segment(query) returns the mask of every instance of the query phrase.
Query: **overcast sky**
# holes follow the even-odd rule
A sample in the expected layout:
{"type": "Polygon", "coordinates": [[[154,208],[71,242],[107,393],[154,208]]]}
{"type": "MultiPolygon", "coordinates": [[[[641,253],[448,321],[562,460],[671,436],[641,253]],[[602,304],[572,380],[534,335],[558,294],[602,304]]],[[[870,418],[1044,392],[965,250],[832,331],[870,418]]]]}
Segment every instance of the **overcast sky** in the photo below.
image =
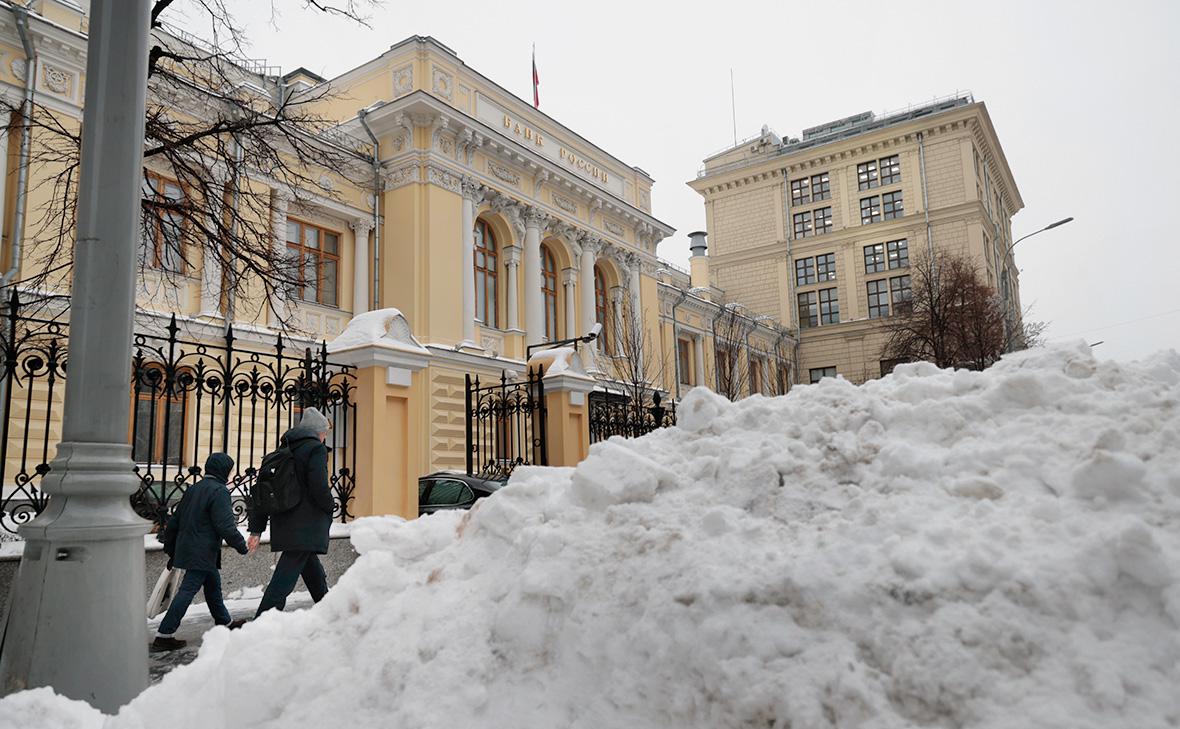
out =
{"type": "Polygon", "coordinates": [[[238,18],[251,30],[253,53],[289,70],[302,65],[328,78],[360,65],[411,34],[432,35],[456,51],[462,61],[523,98],[531,99],[530,49],[536,43],[542,110],[629,164],[640,166],[654,177],[653,214],[679,231],[660,245],[660,256],[684,265],[688,258],[686,233],[704,227],[704,204],[684,183],[695,176],[703,157],[733,143],[729,69],[735,73],[737,138],[753,136],[765,122],[782,135],[861,111],[893,110],[965,89],[986,103],[1027,207],[1014,218],[1015,238],[1071,214],[1075,222],[1030,239],[1016,247],[1023,302],[1033,306],[1032,318],[1050,321],[1049,338],[1084,337],[1103,357],[1136,358],[1164,348],[1180,349],[1180,246],[1171,217],[1180,210],[1180,50],[1180,2],[1039,0],[956,3],[947,0],[852,2],[614,2],[405,2],[391,0],[373,12],[370,30],[299,9],[300,0],[274,0],[283,15],[272,28],[264,2],[237,0],[238,18]]]}

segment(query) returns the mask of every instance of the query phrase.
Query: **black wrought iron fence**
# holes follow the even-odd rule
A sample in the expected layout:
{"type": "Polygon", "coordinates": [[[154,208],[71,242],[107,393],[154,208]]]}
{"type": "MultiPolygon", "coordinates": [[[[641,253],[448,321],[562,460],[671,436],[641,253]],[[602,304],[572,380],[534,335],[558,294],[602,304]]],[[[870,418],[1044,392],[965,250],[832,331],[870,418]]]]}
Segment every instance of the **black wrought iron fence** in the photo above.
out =
{"type": "MultiPolygon", "coordinates": [[[[206,455],[219,450],[230,454],[236,463],[229,485],[234,511],[239,523],[245,522],[249,495],[261,457],[276,446],[284,431],[296,424],[304,407],[318,407],[333,424],[329,467],[338,520],[347,521],[355,487],[357,410],[351,367],[330,363],[325,342],[317,348],[295,348],[280,334],[272,340],[240,342],[231,326],[217,340],[197,341],[183,338],[175,314],[164,331],[136,333],[130,359],[128,396],[131,400],[129,439],[140,486],[131,503],[139,514],[161,525],[188,485],[200,479],[206,455]]],[[[11,533],[45,509],[49,497],[40,489],[41,480],[48,472],[61,435],[62,401],[67,369],[67,323],[22,311],[22,303],[14,290],[3,316],[3,370],[0,374],[0,400],[4,413],[0,446],[0,528],[11,533]]]]}
{"type": "Polygon", "coordinates": [[[645,390],[637,394],[623,395],[598,391],[588,396],[590,442],[595,443],[616,435],[627,437],[639,437],[659,428],[676,425],[676,410],[675,401],[663,405],[663,396],[657,391],[645,390]]]}
{"type": "Polygon", "coordinates": [[[466,466],[468,474],[489,478],[507,478],[517,465],[548,465],[547,414],[541,368],[529,368],[525,380],[509,381],[506,371],[502,373],[499,383],[481,385],[478,377],[466,376],[466,466]]]}

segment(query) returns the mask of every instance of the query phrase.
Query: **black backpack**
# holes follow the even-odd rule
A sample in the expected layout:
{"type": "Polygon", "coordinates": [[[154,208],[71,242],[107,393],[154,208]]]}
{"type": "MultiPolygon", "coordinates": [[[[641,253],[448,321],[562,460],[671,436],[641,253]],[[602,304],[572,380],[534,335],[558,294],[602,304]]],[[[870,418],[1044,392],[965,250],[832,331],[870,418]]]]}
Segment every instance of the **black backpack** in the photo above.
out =
{"type": "Polygon", "coordinates": [[[285,444],[276,450],[264,456],[256,478],[252,492],[252,502],[254,510],[260,514],[271,516],[289,511],[299,505],[302,490],[297,476],[295,458],[289,446],[285,444]]]}

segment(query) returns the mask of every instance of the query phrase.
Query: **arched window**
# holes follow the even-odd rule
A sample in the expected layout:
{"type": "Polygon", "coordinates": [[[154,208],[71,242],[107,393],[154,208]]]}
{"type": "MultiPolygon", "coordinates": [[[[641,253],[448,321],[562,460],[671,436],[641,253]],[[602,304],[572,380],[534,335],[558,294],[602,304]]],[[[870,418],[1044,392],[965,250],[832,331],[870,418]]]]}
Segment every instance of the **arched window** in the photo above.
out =
{"type": "Polygon", "coordinates": [[[475,316],[487,326],[498,329],[497,306],[497,248],[495,239],[491,229],[484,220],[480,219],[475,223],[475,247],[474,266],[476,301],[475,316]]]}
{"type": "Polygon", "coordinates": [[[542,245],[543,268],[542,289],[544,298],[545,316],[545,335],[550,342],[558,339],[557,326],[557,270],[554,256],[548,247],[542,245]]]}
{"type": "Polygon", "coordinates": [[[599,351],[606,352],[610,351],[609,323],[607,289],[604,277],[601,268],[595,267],[594,274],[595,302],[595,321],[602,325],[602,330],[597,340],[599,351]]]}

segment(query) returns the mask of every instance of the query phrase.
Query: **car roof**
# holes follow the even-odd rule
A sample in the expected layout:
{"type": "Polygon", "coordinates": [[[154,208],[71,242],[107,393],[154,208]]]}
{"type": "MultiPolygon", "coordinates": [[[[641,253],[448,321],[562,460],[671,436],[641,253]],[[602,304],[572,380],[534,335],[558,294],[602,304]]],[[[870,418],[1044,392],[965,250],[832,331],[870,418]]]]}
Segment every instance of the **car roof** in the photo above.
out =
{"type": "Polygon", "coordinates": [[[460,471],[453,471],[443,470],[422,476],[419,478],[448,478],[462,481],[471,485],[480,487],[489,490],[497,490],[506,484],[506,480],[488,479],[476,476],[469,475],[460,471]]]}

